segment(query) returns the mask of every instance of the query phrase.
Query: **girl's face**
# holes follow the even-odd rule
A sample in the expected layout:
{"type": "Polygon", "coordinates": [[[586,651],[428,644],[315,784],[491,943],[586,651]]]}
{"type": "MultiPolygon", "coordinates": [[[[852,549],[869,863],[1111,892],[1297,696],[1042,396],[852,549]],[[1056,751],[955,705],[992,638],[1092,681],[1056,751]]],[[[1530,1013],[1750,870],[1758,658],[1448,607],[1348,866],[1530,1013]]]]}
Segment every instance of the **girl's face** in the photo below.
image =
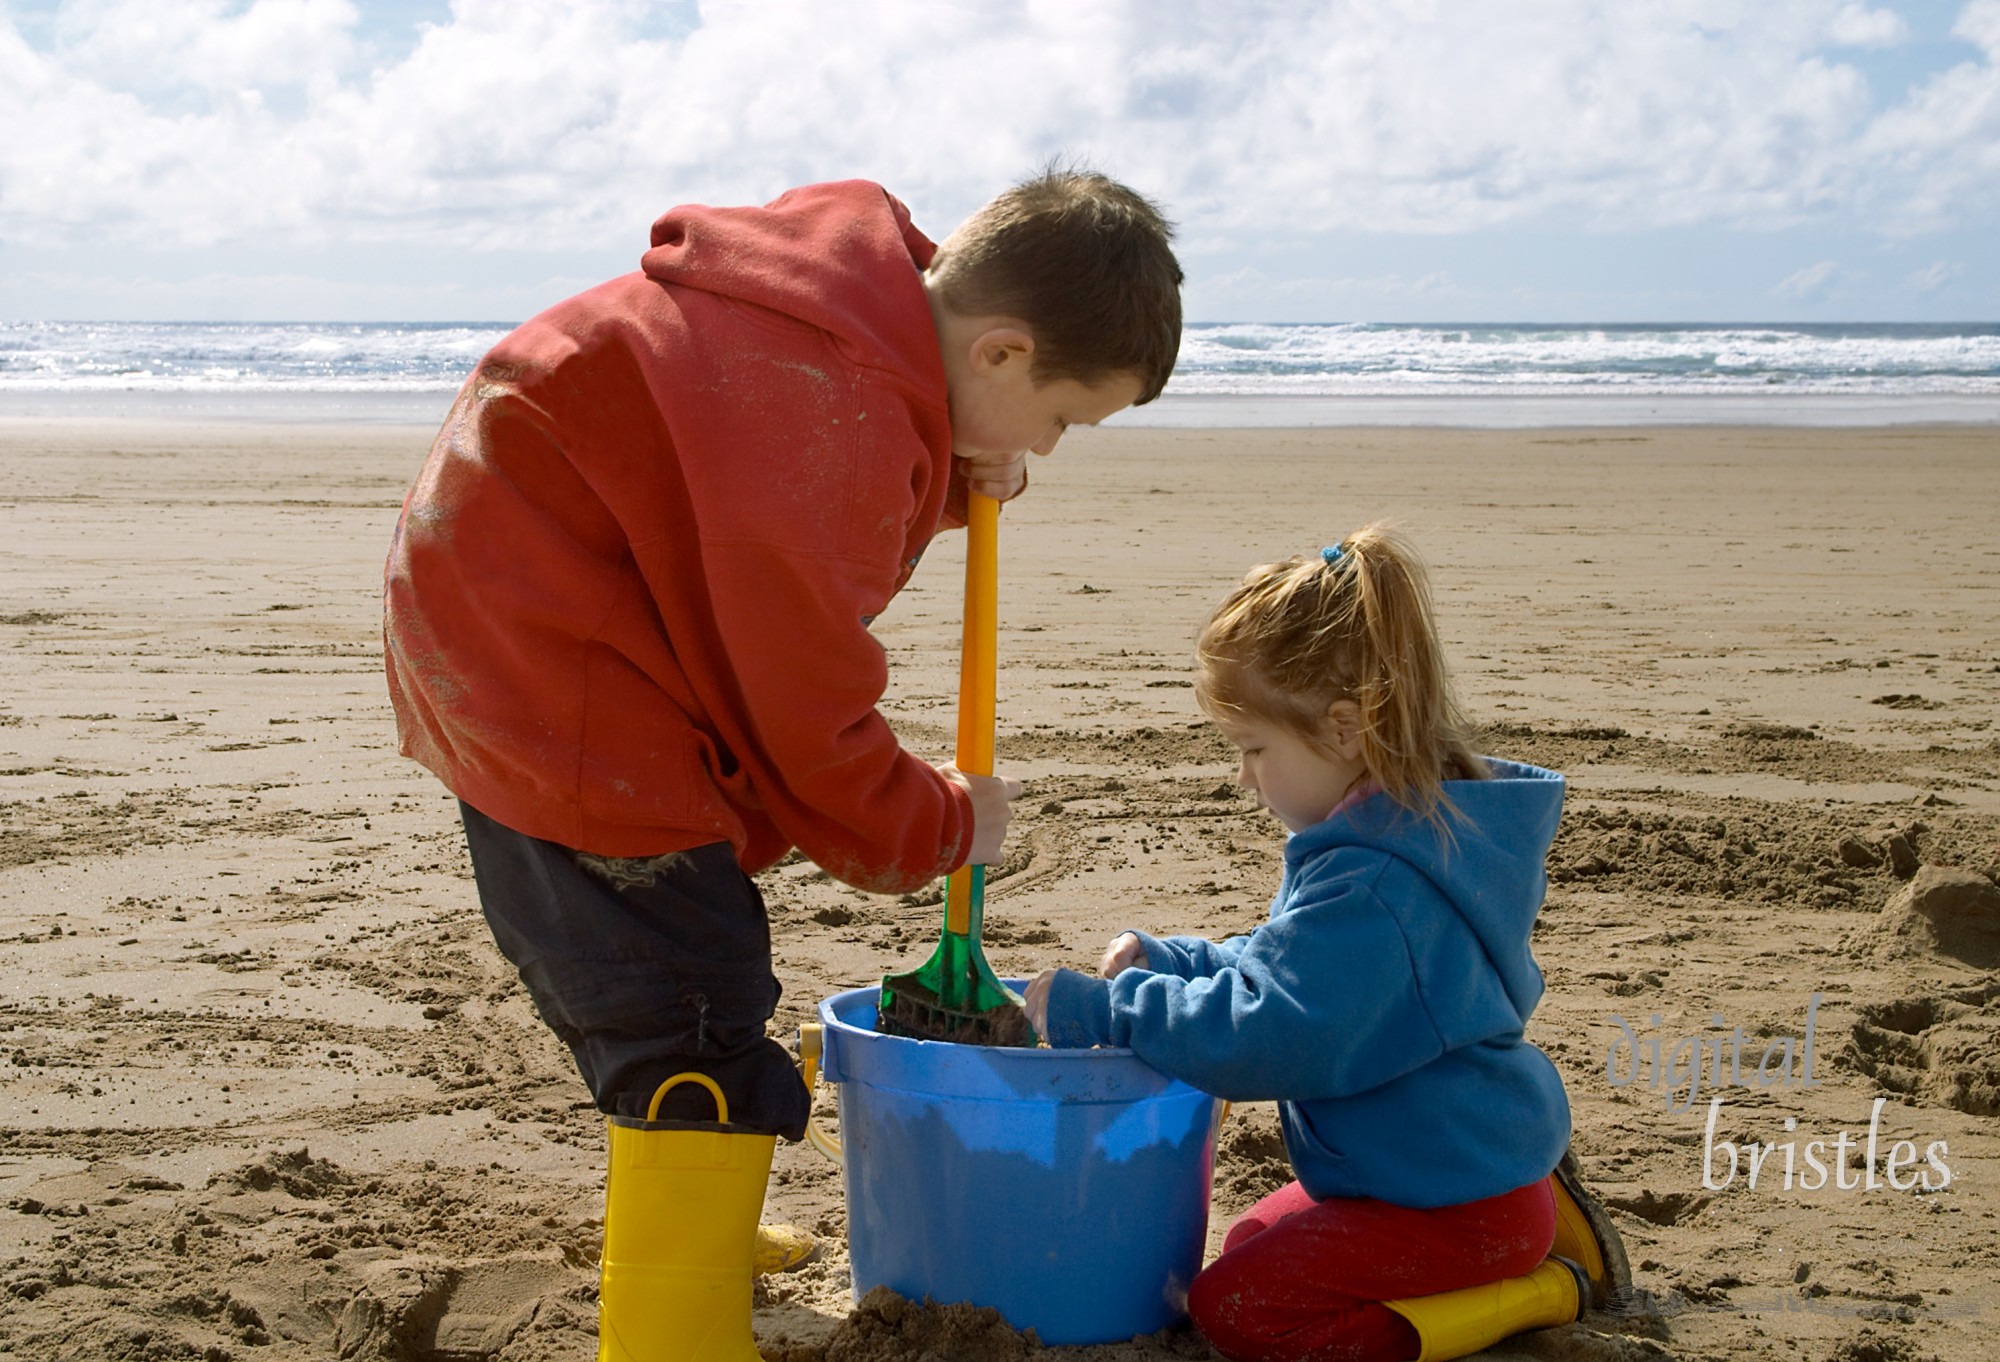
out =
{"type": "Polygon", "coordinates": [[[1216,717],[1217,726],[1240,751],[1237,783],[1257,797],[1293,834],[1325,820],[1337,804],[1364,781],[1368,773],[1360,758],[1359,709],[1350,701],[1340,701],[1330,709],[1320,743],[1311,743],[1289,727],[1244,713],[1216,717]]]}

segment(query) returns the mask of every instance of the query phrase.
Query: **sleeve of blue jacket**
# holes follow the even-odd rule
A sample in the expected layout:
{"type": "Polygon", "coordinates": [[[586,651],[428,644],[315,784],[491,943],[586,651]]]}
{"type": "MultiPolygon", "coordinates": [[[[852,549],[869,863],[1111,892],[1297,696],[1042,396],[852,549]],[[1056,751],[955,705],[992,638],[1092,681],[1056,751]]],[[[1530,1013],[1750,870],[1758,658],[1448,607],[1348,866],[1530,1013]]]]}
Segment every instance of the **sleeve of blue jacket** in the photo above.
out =
{"type": "MultiPolygon", "coordinates": [[[[1447,1047],[1424,999],[1405,932],[1365,881],[1349,877],[1327,886],[1324,898],[1303,894],[1293,907],[1249,935],[1209,949],[1235,958],[1204,978],[1131,968],[1109,982],[1063,971],[1052,986],[1047,1031],[1052,1046],[1105,1044],[1129,1047],[1158,1069],[1224,1099],[1303,1101],[1349,1095],[1374,1088],[1437,1058],[1447,1047]]],[[[1186,964],[1201,956],[1176,944],[1161,963],[1186,964]]]]}
{"type": "MultiPolygon", "coordinates": [[[[1083,1048],[1106,1043],[1109,1032],[1109,992],[1105,982],[1066,969],[1058,972],[1052,988],[1061,994],[1061,1001],[1051,1000],[1047,1039],[1054,1048],[1083,1048]]],[[[1234,937],[1218,943],[1192,936],[1157,937],[1136,928],[1129,933],[1139,940],[1147,963],[1136,971],[1166,974],[1185,979],[1204,978],[1236,965],[1250,937],[1234,937]]]]}
{"type": "Polygon", "coordinates": [[[1146,956],[1146,968],[1156,973],[1169,974],[1185,979],[1207,977],[1237,964],[1250,939],[1246,936],[1233,937],[1218,943],[1200,937],[1182,936],[1159,938],[1135,929],[1131,934],[1139,940],[1146,956]]]}

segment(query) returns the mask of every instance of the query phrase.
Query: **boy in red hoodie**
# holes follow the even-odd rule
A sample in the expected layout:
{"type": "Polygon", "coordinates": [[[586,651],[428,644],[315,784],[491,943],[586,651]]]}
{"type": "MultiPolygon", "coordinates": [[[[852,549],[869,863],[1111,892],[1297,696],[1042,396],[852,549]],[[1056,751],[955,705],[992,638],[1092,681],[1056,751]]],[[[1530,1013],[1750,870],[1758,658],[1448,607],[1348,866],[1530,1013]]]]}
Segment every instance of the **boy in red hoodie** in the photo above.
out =
{"type": "MultiPolygon", "coordinates": [[[[996,860],[1018,782],[935,767],[904,751],[875,707],[886,686],[885,656],[867,626],[902,586],[937,529],[962,523],[968,489],[1006,500],[1026,486],[1026,453],[1048,454],[1069,424],[1090,424],[1160,393],[1179,349],[1181,276],[1156,207],[1100,175],[1056,170],[1000,195],[936,248],[882,187],[855,181],[799,188],[761,208],[676,207],[656,222],[640,269],[552,307],[499,342],[466,382],[405,505],[385,573],[387,668],[403,751],[434,771],[458,797],[488,924],[607,1114],[641,1119],[664,1079],[692,1070],[721,1086],[734,1128],[800,1138],[809,1102],[785,1049],[764,1034],[778,997],[763,902],[751,878],[796,847],[838,880],[875,893],[909,892],[965,863],[996,860]]],[[[692,1082],[667,1091],[657,1119],[713,1119],[713,1098],[692,1082]]]]}

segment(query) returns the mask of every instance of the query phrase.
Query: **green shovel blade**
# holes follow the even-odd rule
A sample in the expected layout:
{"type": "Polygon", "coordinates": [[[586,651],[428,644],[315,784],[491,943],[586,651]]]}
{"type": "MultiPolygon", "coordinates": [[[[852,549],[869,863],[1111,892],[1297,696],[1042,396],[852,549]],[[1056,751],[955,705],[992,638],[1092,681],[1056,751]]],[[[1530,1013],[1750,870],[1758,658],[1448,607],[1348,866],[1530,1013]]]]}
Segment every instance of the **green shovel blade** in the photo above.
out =
{"type": "Polygon", "coordinates": [[[1036,1041],[1027,1024],[1022,996],[1000,981],[985,958],[978,940],[982,921],[985,866],[968,867],[968,931],[953,930],[948,891],[946,923],[932,956],[914,971],[883,978],[877,1030],[916,1038],[975,1044],[1032,1046],[1036,1041]]]}

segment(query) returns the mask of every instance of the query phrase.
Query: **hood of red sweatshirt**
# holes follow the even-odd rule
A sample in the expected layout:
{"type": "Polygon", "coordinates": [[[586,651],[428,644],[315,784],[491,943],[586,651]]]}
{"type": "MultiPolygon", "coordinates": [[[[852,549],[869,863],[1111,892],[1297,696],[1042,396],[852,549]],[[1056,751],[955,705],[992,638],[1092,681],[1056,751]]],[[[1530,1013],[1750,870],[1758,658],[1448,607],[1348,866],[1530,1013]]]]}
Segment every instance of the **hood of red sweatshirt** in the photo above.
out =
{"type": "Polygon", "coordinates": [[[651,228],[651,247],[642,258],[642,271],[653,280],[724,296],[794,318],[828,332],[859,362],[896,371],[915,383],[943,392],[945,375],[937,348],[913,354],[907,340],[913,332],[932,332],[933,323],[921,276],[937,247],[913,225],[908,208],[876,183],[856,180],[811,186],[787,193],[763,207],[678,206],[660,217],[651,228]],[[886,297],[880,283],[900,267],[907,267],[911,287],[886,297]],[[892,213],[886,220],[880,211],[885,200],[892,213]]]}

